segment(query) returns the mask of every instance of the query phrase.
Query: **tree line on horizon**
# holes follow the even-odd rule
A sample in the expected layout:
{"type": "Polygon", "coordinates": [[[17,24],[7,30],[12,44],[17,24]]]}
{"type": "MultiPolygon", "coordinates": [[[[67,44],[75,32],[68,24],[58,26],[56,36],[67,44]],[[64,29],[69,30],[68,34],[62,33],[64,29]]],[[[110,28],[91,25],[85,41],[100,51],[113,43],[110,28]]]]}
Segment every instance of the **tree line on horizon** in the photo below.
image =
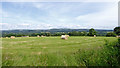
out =
{"type": "Polygon", "coordinates": [[[22,33],[7,33],[9,34],[6,33],[2,34],[2,37],[8,37],[13,36],[20,37],[25,36],[29,36],[33,37],[39,35],[40,36],[44,35],[42,36],[59,36],[64,35],[77,36],[95,36],[93,35],[102,36],[113,37],[117,37],[115,36],[120,35],[120,27],[115,27],[113,32],[108,32],[104,35],[100,34],[102,35],[98,34],[97,33],[99,32],[95,31],[96,30],[92,28],[88,30],[90,31],[89,32],[83,31],[79,31],[65,32],[54,32],[56,33],[47,32],[33,33],[24,34],[22,33]]]}

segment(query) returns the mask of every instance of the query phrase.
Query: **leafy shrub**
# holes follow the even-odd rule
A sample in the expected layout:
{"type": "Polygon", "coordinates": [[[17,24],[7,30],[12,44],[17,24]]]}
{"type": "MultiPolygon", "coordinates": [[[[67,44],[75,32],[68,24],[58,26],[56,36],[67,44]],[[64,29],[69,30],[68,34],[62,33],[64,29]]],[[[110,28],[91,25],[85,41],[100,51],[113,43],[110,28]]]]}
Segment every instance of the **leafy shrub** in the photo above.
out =
{"type": "Polygon", "coordinates": [[[106,40],[104,41],[106,42],[104,46],[100,47],[102,48],[96,51],[97,50],[81,50],[79,49],[75,54],[74,52],[75,58],[77,61],[78,65],[82,66],[81,65],[88,67],[89,66],[119,66],[120,64],[120,55],[119,57],[120,53],[119,54],[120,49],[119,51],[118,48],[115,46],[119,44],[118,43],[117,41],[113,42],[110,42],[106,40]]]}
{"type": "Polygon", "coordinates": [[[106,37],[116,37],[116,34],[112,32],[110,32],[106,34],[106,37]]]}

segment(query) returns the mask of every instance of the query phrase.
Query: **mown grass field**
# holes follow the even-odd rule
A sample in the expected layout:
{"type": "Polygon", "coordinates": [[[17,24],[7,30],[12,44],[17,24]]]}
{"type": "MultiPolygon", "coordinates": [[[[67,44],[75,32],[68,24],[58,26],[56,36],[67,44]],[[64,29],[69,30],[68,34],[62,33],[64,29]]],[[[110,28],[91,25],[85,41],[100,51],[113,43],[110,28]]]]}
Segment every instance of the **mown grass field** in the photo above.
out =
{"type": "MultiPolygon", "coordinates": [[[[104,47],[106,43],[105,41],[112,42],[116,41],[118,39],[115,37],[95,37],[97,38],[91,37],[83,37],[77,36],[79,37],[69,37],[68,40],[67,40],[60,39],[60,37],[39,37],[41,38],[35,37],[27,37],[29,38],[19,37],[14,39],[4,38],[2,40],[2,65],[5,66],[81,66],[92,65],[92,64],[95,65],[95,63],[100,62],[102,63],[106,61],[107,60],[102,60],[100,59],[105,58],[106,55],[103,54],[103,56],[99,57],[103,53],[99,54],[97,54],[105,50],[108,50],[103,48],[104,47]],[[91,64],[89,64],[85,63],[89,61],[86,61],[86,59],[89,58],[91,64]],[[76,54],[80,49],[81,53],[76,54]],[[95,51],[93,52],[91,54],[91,51],[95,51]],[[85,59],[85,60],[81,60],[81,59],[85,59]],[[87,53],[84,52],[88,51],[87,52],[87,53]],[[77,58],[81,57],[80,58],[80,59],[77,58]],[[94,59],[96,60],[93,60],[94,59]]],[[[107,65],[107,61],[106,64],[96,64],[99,65],[107,65]]],[[[116,59],[112,59],[112,60],[116,60],[117,61],[116,59]]]]}

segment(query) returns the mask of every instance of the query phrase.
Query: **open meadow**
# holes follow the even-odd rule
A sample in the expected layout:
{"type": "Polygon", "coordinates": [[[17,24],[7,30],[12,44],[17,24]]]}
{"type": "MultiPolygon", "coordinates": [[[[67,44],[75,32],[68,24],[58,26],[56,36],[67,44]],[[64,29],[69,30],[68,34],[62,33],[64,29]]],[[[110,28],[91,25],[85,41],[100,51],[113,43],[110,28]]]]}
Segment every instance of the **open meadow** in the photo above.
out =
{"type": "Polygon", "coordinates": [[[118,65],[118,63],[116,57],[116,51],[112,49],[112,45],[115,45],[117,41],[117,38],[115,37],[92,37],[74,36],[70,37],[66,40],[60,39],[60,36],[56,37],[18,37],[14,39],[6,38],[2,38],[2,65],[5,66],[107,66],[111,65],[115,66],[112,64],[118,65]],[[111,46],[111,48],[108,47],[111,46]]]}

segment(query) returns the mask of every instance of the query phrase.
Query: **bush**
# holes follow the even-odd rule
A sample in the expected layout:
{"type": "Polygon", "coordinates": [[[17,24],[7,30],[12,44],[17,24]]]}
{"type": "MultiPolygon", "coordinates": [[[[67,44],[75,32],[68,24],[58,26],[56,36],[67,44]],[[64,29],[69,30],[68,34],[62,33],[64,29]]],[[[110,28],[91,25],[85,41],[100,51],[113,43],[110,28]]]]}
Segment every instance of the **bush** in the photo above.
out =
{"type": "Polygon", "coordinates": [[[106,34],[106,37],[116,37],[116,34],[112,32],[110,32],[106,34]]]}
{"type": "Polygon", "coordinates": [[[77,64],[81,65],[79,66],[83,65],[87,67],[90,66],[119,66],[120,64],[119,65],[120,61],[120,58],[119,53],[120,55],[118,48],[114,46],[118,45],[117,44],[117,41],[113,42],[110,42],[106,40],[104,41],[106,42],[104,46],[100,47],[102,48],[96,51],[97,50],[79,50],[75,53],[74,53],[76,61],[77,59],[77,64]]]}

